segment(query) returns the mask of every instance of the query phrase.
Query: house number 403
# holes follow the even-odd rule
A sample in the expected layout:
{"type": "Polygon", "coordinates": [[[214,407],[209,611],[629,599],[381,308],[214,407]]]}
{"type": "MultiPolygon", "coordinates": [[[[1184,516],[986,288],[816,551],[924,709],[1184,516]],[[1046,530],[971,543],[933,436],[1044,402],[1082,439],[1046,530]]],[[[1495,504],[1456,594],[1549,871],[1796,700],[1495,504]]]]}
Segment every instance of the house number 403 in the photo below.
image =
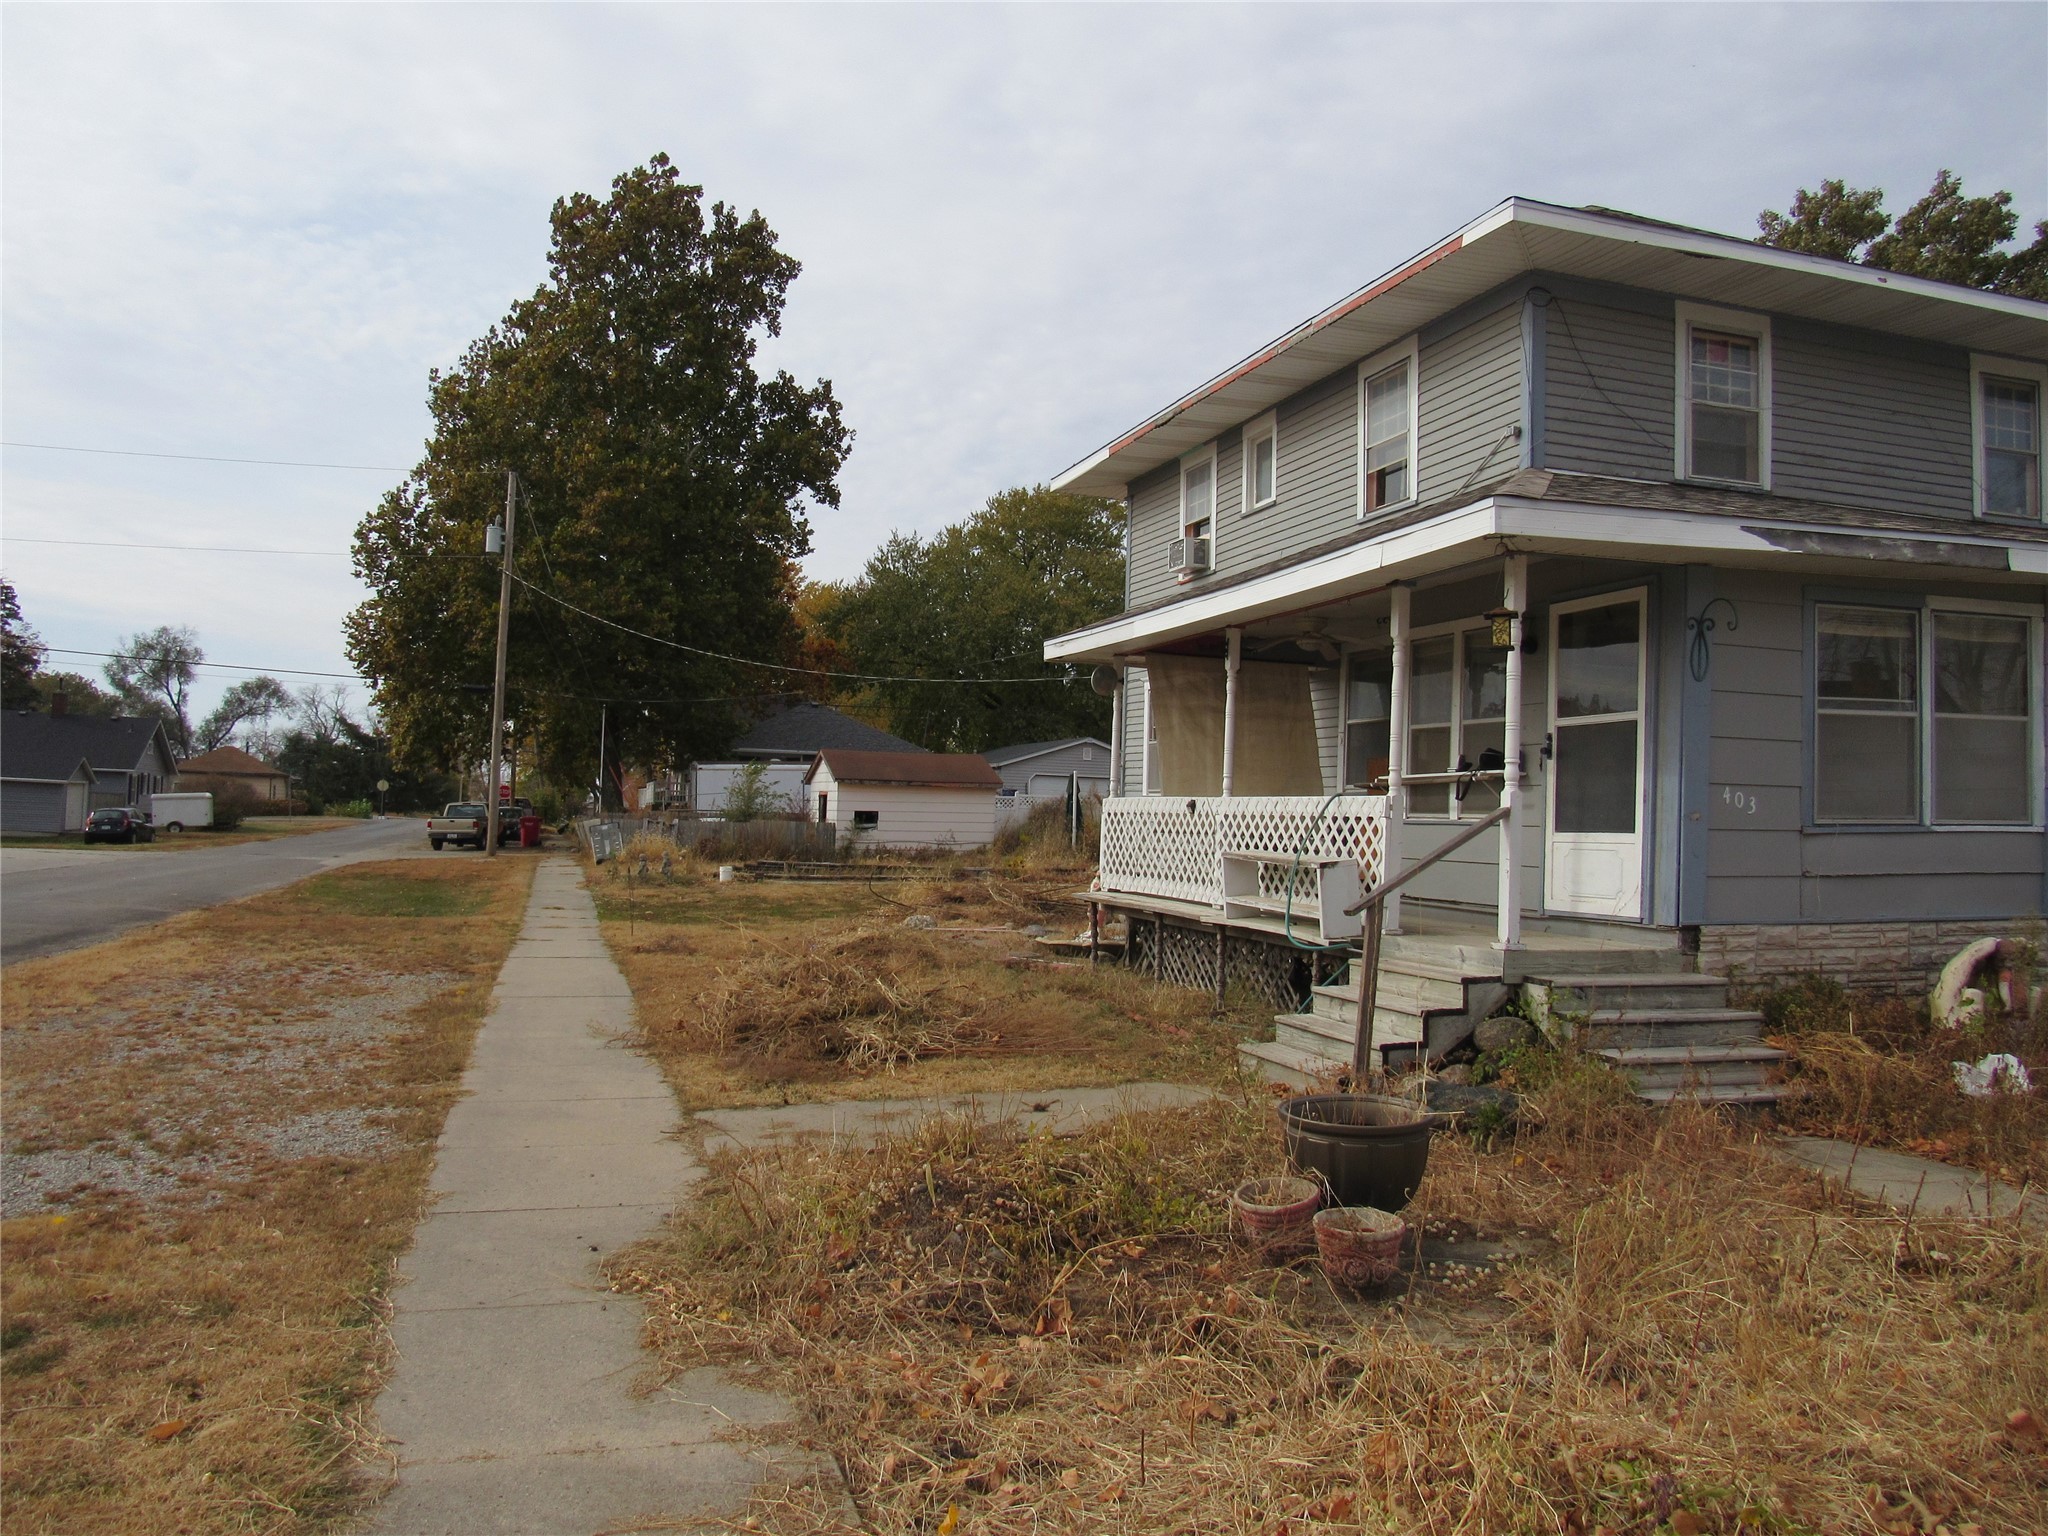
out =
{"type": "Polygon", "coordinates": [[[1757,795],[1724,785],[1722,794],[1724,803],[1745,814],[1754,815],[1758,808],[1759,803],[1757,795]]]}

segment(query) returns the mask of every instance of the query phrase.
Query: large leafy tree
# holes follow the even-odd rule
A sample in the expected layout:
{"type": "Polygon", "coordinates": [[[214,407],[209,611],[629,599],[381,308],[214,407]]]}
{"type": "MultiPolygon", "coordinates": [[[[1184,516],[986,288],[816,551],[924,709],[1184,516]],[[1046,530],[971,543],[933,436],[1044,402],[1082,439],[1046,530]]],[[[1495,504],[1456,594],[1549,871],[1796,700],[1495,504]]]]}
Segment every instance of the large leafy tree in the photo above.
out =
{"type": "Polygon", "coordinates": [[[858,672],[924,680],[865,683],[852,702],[896,733],[935,750],[975,751],[1018,742],[1107,732],[1110,705],[1089,687],[1087,670],[1046,664],[1041,658],[1044,639],[1114,613],[1123,598],[1122,508],[1117,502],[1056,492],[1040,487],[1001,492],[973,515],[926,541],[909,534],[894,535],[869,561],[861,576],[838,593],[819,622],[858,672]]]}
{"type": "Polygon", "coordinates": [[[421,464],[357,529],[354,564],[372,595],[345,623],[350,656],[368,678],[400,763],[451,767],[485,753],[498,590],[498,564],[478,558],[513,469],[522,483],[509,675],[520,734],[538,743],[543,768],[558,782],[590,782],[605,708],[611,754],[654,760],[719,751],[740,720],[737,700],[787,687],[780,674],[742,661],[788,663],[798,642],[789,572],[808,547],[807,504],[837,505],[836,476],[851,443],[829,384],[756,371],[758,341],[779,333],[787,290],[800,269],[759,214],[711,204],[660,155],[615,179],[608,200],[573,194],[554,205],[549,280],[429,384],[434,431],[421,464]]]}
{"type": "Polygon", "coordinates": [[[46,651],[37,634],[24,620],[16,591],[10,583],[0,576],[0,708],[31,708],[39,701],[35,681],[46,651]]]}
{"type": "Polygon", "coordinates": [[[1799,189],[1787,214],[1768,210],[1759,216],[1760,244],[1865,263],[1892,271],[2038,299],[2048,299],[2048,220],[2036,223],[2034,243],[2021,249],[2005,249],[2019,227],[2010,192],[2002,190],[1986,196],[1966,197],[1960,178],[1944,168],[1928,192],[1894,221],[1884,212],[1882,188],[1853,189],[1842,180],[1824,180],[1818,191],[1799,189]]]}
{"type": "Polygon", "coordinates": [[[204,655],[195,632],[185,627],[163,626],[122,640],[104,667],[104,675],[127,714],[154,715],[162,719],[177,756],[192,756],[193,733],[189,715],[190,693],[204,655]]]}

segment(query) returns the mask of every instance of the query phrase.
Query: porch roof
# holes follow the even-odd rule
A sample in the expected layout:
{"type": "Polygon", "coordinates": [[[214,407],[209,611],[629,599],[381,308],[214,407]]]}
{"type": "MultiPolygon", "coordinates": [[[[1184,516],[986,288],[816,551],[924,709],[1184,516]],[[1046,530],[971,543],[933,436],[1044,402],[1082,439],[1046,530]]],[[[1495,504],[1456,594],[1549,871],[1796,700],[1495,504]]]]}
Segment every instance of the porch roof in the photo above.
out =
{"type": "Polygon", "coordinates": [[[1750,240],[1687,228],[1601,208],[1572,208],[1512,197],[1441,242],[1366,285],[1184,396],[1055,477],[1054,489],[1119,497],[1131,481],[1281,402],[1302,388],[1401,339],[1442,315],[1527,271],[1555,272],[2047,362],[2048,304],[1756,244],[1750,240]]]}
{"type": "Polygon", "coordinates": [[[1204,634],[1292,614],[1489,557],[1515,552],[1756,568],[1793,566],[1814,575],[1868,574],[1874,565],[1942,569],[1975,579],[2041,583],[2048,574],[2048,529],[1975,523],[1762,494],[1522,469],[1479,489],[1347,533],[1281,561],[1208,582],[1046,642],[1047,661],[1106,661],[1204,634]]]}

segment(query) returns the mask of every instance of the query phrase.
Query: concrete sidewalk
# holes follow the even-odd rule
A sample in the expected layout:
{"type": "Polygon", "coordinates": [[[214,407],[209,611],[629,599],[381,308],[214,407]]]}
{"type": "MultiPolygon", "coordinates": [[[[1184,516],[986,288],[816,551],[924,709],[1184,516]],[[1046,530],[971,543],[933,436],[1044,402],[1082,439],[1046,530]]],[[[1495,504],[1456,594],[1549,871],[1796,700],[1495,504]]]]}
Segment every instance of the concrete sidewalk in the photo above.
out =
{"type": "Polygon", "coordinates": [[[2021,1224],[2048,1231],[2048,1198],[2034,1190],[2022,1191],[1968,1170],[1911,1155],[1824,1138],[1787,1137],[1777,1146],[1780,1156],[1844,1183],[1851,1191],[1905,1213],[1944,1219],[2002,1219],[2017,1214],[2021,1224]]]}
{"type": "Polygon", "coordinates": [[[696,1517],[738,1514],[755,1485],[822,1471],[789,1453],[742,1446],[720,1432],[787,1420],[789,1405],[701,1370],[643,1397],[633,1390],[654,1362],[640,1347],[641,1301],[604,1291],[598,1258],[653,1231],[701,1171],[673,1136],[678,1109],[657,1067],[627,1047],[633,1000],[599,933],[594,906],[574,863],[551,858],[538,867],[528,910],[440,1142],[431,1188],[438,1199],[402,1265],[392,1329],[398,1364],[376,1410],[397,1459],[397,1485],[369,1515],[366,1530],[388,1536],[580,1536],[696,1517]]]}

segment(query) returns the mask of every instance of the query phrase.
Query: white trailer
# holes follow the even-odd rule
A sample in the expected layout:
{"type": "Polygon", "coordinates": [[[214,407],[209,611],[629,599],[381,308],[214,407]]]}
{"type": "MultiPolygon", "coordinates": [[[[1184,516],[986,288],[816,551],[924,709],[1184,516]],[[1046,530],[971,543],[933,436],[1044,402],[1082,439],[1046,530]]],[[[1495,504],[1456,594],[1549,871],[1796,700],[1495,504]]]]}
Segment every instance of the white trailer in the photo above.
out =
{"type": "Polygon", "coordinates": [[[213,825],[213,795],[209,792],[159,792],[149,797],[149,811],[154,824],[161,830],[176,832],[192,828],[205,828],[213,825]]]}

